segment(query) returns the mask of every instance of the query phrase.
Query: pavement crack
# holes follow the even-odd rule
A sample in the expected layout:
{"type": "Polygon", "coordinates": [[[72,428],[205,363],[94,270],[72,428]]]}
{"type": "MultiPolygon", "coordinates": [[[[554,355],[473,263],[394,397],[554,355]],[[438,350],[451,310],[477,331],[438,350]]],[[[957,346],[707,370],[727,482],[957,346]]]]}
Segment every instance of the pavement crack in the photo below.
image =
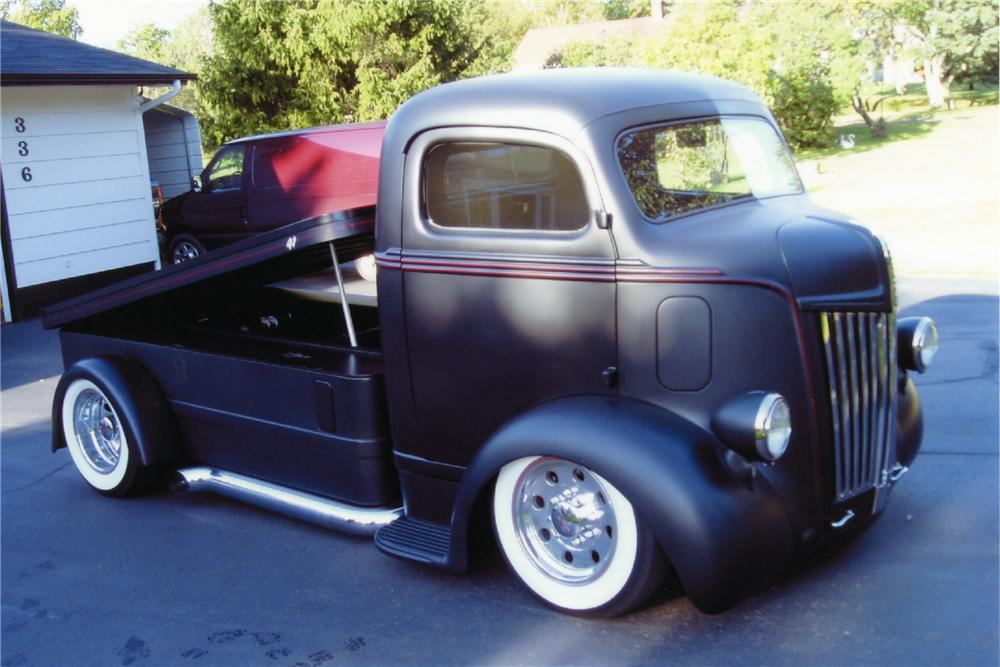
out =
{"type": "Polygon", "coordinates": [[[24,485],[3,492],[2,496],[5,496],[25,490],[36,485],[70,465],[73,461],[69,461],[48,472],[37,479],[24,485]]]}

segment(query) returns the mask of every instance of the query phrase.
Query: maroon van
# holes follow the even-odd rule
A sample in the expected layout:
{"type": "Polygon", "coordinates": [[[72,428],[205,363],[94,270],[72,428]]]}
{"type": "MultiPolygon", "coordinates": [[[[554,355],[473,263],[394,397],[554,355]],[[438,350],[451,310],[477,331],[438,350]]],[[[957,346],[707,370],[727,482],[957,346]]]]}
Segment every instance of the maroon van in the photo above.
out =
{"type": "Polygon", "coordinates": [[[175,264],[203,255],[205,251],[299,220],[337,211],[376,204],[380,151],[386,123],[380,121],[363,124],[328,126],[240,138],[223,145],[199,177],[193,179],[191,191],[170,200],[163,206],[167,260],[175,264]]]}

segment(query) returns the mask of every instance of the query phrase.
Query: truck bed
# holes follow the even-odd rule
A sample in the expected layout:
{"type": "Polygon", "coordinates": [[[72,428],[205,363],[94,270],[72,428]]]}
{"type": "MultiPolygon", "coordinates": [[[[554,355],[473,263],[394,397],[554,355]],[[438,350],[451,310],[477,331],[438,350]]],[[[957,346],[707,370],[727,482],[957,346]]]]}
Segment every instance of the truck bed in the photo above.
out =
{"type": "Polygon", "coordinates": [[[46,327],[59,327],[65,367],[83,358],[104,355],[132,362],[161,389],[177,421],[181,458],[358,505],[379,507],[399,498],[387,423],[378,318],[372,285],[352,282],[352,293],[364,292],[362,302],[348,301],[360,345],[350,347],[340,297],[330,298],[331,244],[341,262],[371,252],[374,209],[367,208],[300,222],[208,254],[203,258],[130,280],[60,305],[44,313],[46,327]]]}

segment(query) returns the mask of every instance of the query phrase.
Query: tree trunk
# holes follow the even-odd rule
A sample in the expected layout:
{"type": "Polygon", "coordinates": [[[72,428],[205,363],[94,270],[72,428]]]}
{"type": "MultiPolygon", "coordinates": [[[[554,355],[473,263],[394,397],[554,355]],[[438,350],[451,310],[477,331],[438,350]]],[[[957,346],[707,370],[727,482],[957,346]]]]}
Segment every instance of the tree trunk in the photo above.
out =
{"type": "Polygon", "coordinates": [[[924,77],[926,90],[930,106],[937,108],[945,107],[948,94],[948,87],[943,78],[943,56],[935,56],[924,60],[924,77]]]}
{"type": "Polygon", "coordinates": [[[908,82],[909,69],[911,69],[908,62],[898,58],[891,48],[889,52],[884,56],[883,63],[883,82],[887,83],[891,82],[893,85],[897,94],[902,95],[906,93],[906,86],[908,82]]]}
{"type": "Polygon", "coordinates": [[[885,121],[882,117],[877,121],[873,120],[866,107],[862,99],[859,95],[852,96],[852,105],[856,112],[861,116],[873,137],[883,137],[886,133],[886,126],[885,121]]]}

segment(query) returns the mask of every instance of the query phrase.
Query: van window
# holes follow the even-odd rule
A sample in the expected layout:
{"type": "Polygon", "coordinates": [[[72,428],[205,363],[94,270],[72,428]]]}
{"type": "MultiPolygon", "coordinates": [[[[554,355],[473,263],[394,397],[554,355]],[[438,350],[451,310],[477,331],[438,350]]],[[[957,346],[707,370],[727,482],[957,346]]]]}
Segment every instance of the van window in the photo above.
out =
{"type": "Polygon", "coordinates": [[[238,189],[242,187],[242,174],[245,148],[242,144],[221,149],[212,163],[208,176],[208,183],[211,190],[217,190],[238,189]]]}
{"type": "Polygon", "coordinates": [[[589,211],[581,178],[572,160],[560,151],[547,147],[529,145],[485,142],[454,142],[435,145],[425,156],[423,176],[425,212],[432,223],[451,228],[569,231],[583,228],[588,223],[589,211]]]}

